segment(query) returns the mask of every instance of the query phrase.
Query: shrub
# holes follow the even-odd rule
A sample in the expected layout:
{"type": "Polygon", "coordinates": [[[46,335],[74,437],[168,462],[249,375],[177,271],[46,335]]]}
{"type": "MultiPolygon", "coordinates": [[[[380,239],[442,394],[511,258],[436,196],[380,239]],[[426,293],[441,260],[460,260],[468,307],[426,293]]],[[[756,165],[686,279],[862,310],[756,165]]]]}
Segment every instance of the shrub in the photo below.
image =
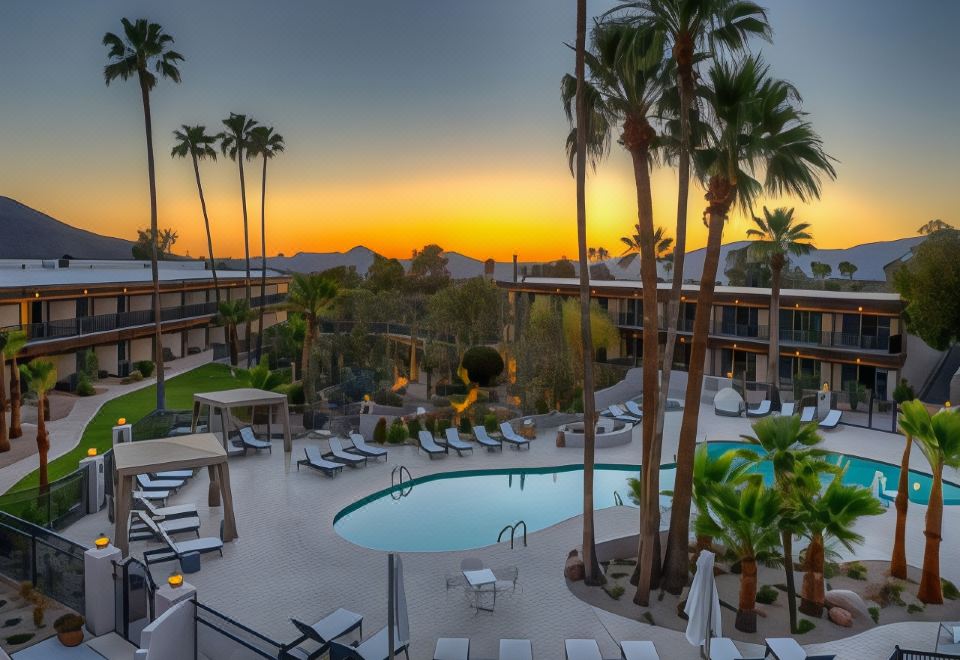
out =
{"type": "Polygon", "coordinates": [[[421,428],[420,421],[415,418],[411,419],[407,422],[407,430],[410,438],[417,439],[421,428]]]}
{"type": "Polygon", "coordinates": [[[615,585],[610,587],[604,586],[603,589],[612,599],[617,600],[624,594],[625,590],[623,586],[619,585],[615,585]]]}
{"type": "Polygon", "coordinates": [[[907,613],[911,614],[920,613],[924,612],[925,608],[924,606],[916,603],[910,603],[907,607],[907,613]]]}
{"type": "Polygon", "coordinates": [[[89,376],[84,372],[80,372],[77,382],[76,393],[77,395],[85,397],[94,395],[96,392],[91,382],[89,376]]]}
{"type": "Polygon", "coordinates": [[[469,433],[472,431],[469,417],[466,415],[461,415],[459,425],[459,431],[462,433],[469,433]]]}
{"type": "Polygon", "coordinates": [[[960,596],[960,591],[954,583],[947,579],[941,578],[943,597],[949,600],[957,600],[960,596]]]}
{"type": "Polygon", "coordinates": [[[866,580],[867,576],[867,568],[859,561],[850,562],[846,567],[846,576],[855,580],[866,580]]]}
{"type": "Polygon", "coordinates": [[[130,372],[128,376],[129,380],[133,382],[137,382],[142,381],[144,377],[141,371],[137,369],[135,369],[130,372]]]}
{"type": "Polygon", "coordinates": [[[381,417],[376,424],[373,433],[373,441],[378,444],[384,444],[387,439],[387,422],[385,418],[381,417]]]}
{"type": "Polygon", "coordinates": [[[536,413],[541,415],[549,413],[549,406],[545,399],[539,398],[535,403],[535,409],[536,413]]]}
{"type": "Polygon", "coordinates": [[[877,595],[877,600],[884,606],[891,604],[895,604],[901,606],[905,605],[901,595],[904,588],[902,585],[892,582],[888,582],[881,586],[877,595]]]}
{"type": "Polygon", "coordinates": [[[97,356],[93,349],[89,349],[85,352],[82,373],[87,375],[91,381],[95,381],[99,379],[99,364],[97,356]]]}
{"type": "Polygon", "coordinates": [[[901,379],[895,388],[892,395],[893,400],[900,404],[912,400],[916,398],[914,390],[905,377],[901,379]]]}
{"type": "Polygon", "coordinates": [[[373,398],[375,402],[380,405],[395,407],[399,407],[403,405],[402,397],[393,391],[386,389],[381,389],[374,394],[373,398]]]}
{"type": "Polygon", "coordinates": [[[852,411],[856,411],[859,403],[865,399],[866,395],[866,388],[860,383],[856,381],[849,381],[846,385],[846,389],[849,399],[850,407],[852,411]]]}
{"type": "Polygon", "coordinates": [[[437,422],[436,417],[430,415],[425,418],[424,423],[424,428],[432,434],[430,435],[436,435],[437,427],[437,422]]]}
{"type": "Polygon", "coordinates": [[[827,579],[831,579],[835,577],[839,574],[840,570],[839,565],[835,562],[827,561],[824,565],[824,577],[827,579]]]}
{"type": "Polygon", "coordinates": [[[407,430],[403,422],[398,418],[396,418],[391,425],[387,434],[387,442],[391,444],[401,444],[405,442],[407,435],[407,430]]]}
{"type": "Polygon", "coordinates": [[[53,624],[54,629],[59,633],[78,631],[82,629],[85,623],[84,617],[78,614],[72,613],[68,613],[59,617],[53,624]]]}
{"type": "Polygon", "coordinates": [[[879,621],[880,613],[880,608],[876,606],[872,606],[868,608],[868,612],[871,618],[876,625],[879,621]]]}
{"type": "Polygon", "coordinates": [[[135,370],[139,371],[144,378],[149,378],[154,372],[155,366],[153,361],[147,360],[142,360],[134,363],[135,370]]]}
{"type": "Polygon", "coordinates": [[[451,425],[451,420],[444,418],[439,418],[436,423],[436,430],[438,434],[444,434],[451,425]]]}
{"type": "Polygon", "coordinates": [[[18,633],[5,638],[5,641],[8,645],[13,646],[23,644],[32,639],[35,635],[32,633],[18,633]]]}
{"type": "Polygon", "coordinates": [[[303,405],[305,402],[305,396],[302,382],[283,385],[279,388],[279,391],[287,395],[289,403],[295,405],[303,405]]]}
{"type": "Polygon", "coordinates": [[[797,625],[797,634],[804,634],[811,631],[815,629],[815,624],[811,621],[807,619],[800,619],[797,625]]]}
{"type": "Polygon", "coordinates": [[[485,429],[489,432],[496,432],[498,429],[498,420],[496,414],[487,414],[483,419],[483,425],[485,429]]]}
{"type": "Polygon", "coordinates": [[[777,600],[779,593],[777,589],[769,585],[763,585],[758,590],[756,596],[756,601],[762,604],[772,604],[777,600]]]}
{"type": "Polygon", "coordinates": [[[499,353],[493,348],[485,346],[474,346],[466,351],[462,360],[462,366],[467,372],[469,379],[482,387],[488,387],[504,370],[504,362],[499,353]]]}

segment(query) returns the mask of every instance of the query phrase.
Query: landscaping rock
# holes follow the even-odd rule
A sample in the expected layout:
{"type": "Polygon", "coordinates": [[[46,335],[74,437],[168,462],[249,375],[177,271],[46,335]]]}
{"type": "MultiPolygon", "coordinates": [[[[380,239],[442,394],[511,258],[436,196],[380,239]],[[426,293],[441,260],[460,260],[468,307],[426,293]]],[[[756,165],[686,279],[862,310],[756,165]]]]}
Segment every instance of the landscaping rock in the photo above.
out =
{"type": "Polygon", "coordinates": [[[571,581],[579,581],[584,579],[585,575],[585,570],[584,563],[577,550],[573,550],[568,556],[564,568],[564,578],[571,581]]]}
{"type": "Polygon", "coordinates": [[[834,607],[829,609],[828,614],[828,618],[837,625],[843,627],[851,627],[853,618],[850,612],[840,607],[834,607]]]}
{"type": "Polygon", "coordinates": [[[871,620],[866,603],[860,595],[850,590],[830,590],[825,593],[824,599],[826,607],[831,609],[838,608],[845,610],[853,617],[867,621],[871,620]]]}

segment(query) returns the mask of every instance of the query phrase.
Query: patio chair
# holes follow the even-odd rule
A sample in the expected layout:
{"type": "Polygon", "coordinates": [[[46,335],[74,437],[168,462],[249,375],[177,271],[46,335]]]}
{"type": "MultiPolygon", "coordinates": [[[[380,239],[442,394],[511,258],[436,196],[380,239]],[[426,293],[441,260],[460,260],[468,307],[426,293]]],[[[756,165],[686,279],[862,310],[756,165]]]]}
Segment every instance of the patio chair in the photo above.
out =
{"type": "Polygon", "coordinates": [[[642,419],[643,415],[642,410],[640,406],[636,401],[632,400],[628,400],[624,402],[624,404],[628,413],[642,419]]]}
{"type": "Polygon", "coordinates": [[[768,400],[764,400],[755,408],[751,409],[747,409],[746,414],[749,417],[761,417],[769,415],[771,412],[772,401],[768,400]]]}
{"type": "Polygon", "coordinates": [[[202,554],[210,552],[217,551],[223,556],[223,539],[212,537],[203,537],[175,543],[166,532],[161,529],[147,516],[140,512],[136,512],[151,531],[165,544],[165,548],[149,550],[144,551],[143,556],[145,562],[148,566],[153,563],[158,563],[182,558],[185,554],[194,552],[202,554]]]}
{"type": "Polygon", "coordinates": [[[598,643],[593,639],[566,639],[564,643],[565,655],[566,660],[603,660],[600,652],[598,643]]]}
{"type": "Polygon", "coordinates": [[[484,564],[479,558],[471,557],[466,557],[460,561],[460,572],[456,574],[448,574],[446,577],[446,586],[447,590],[453,587],[467,586],[467,582],[462,571],[481,570],[484,568],[484,564]]]}
{"type": "Polygon", "coordinates": [[[469,660],[470,648],[470,640],[467,638],[438,638],[434,653],[433,660],[469,660]]]}
{"type": "Polygon", "coordinates": [[[807,406],[802,409],[800,417],[800,421],[803,423],[809,423],[814,421],[816,410],[815,406],[807,406]]]}
{"type": "Polygon", "coordinates": [[[499,427],[501,432],[502,439],[518,450],[522,447],[530,448],[530,441],[527,439],[522,437],[516,433],[508,422],[502,422],[499,427]]]}
{"type": "Polygon", "coordinates": [[[350,433],[350,439],[353,444],[352,451],[367,457],[376,459],[382,456],[386,462],[388,455],[388,450],[381,447],[377,447],[366,444],[363,436],[358,433],[350,433]]]}
{"type": "Polygon", "coordinates": [[[245,426],[239,429],[241,443],[245,454],[248,449],[253,449],[258,452],[263,449],[267,449],[272,454],[272,443],[268,440],[262,440],[256,437],[252,427],[245,426]]]}
{"type": "MultiPolygon", "coordinates": [[[[388,630],[385,626],[375,634],[354,647],[345,645],[332,640],[329,645],[330,651],[330,660],[388,660],[388,630]]],[[[402,652],[407,660],[409,660],[409,641],[400,641],[399,632],[395,627],[394,632],[394,656],[402,652]]]]}
{"type": "Polygon", "coordinates": [[[792,638],[765,638],[766,648],[766,652],[765,657],[772,655],[775,660],[834,660],[835,654],[811,655],[807,654],[797,641],[792,638]]]}
{"type": "Polygon", "coordinates": [[[533,656],[532,651],[532,645],[530,640],[522,639],[501,639],[499,647],[499,660],[532,660],[533,656]]]}
{"type": "Polygon", "coordinates": [[[166,471],[149,474],[152,478],[160,480],[185,480],[191,478],[194,474],[193,470],[174,470],[172,471],[166,471]]]}
{"type": "Polygon", "coordinates": [[[312,468],[321,472],[330,477],[334,476],[344,468],[344,464],[327,460],[323,457],[319,449],[314,447],[305,447],[304,449],[306,458],[297,462],[297,470],[302,465],[312,468]]]}
{"type": "MultiPolygon", "coordinates": [[[[194,533],[196,537],[200,539],[199,530],[201,523],[198,516],[177,518],[166,520],[153,520],[158,530],[170,535],[182,533],[194,533]]],[[[144,511],[140,512],[132,512],[130,524],[128,528],[128,541],[133,541],[154,539],[159,542],[163,542],[162,538],[144,522],[144,518],[149,518],[149,512],[144,511]]]]}
{"type": "Polygon", "coordinates": [[[484,447],[491,451],[498,449],[502,450],[503,445],[501,441],[494,439],[489,436],[485,427],[483,426],[473,426],[472,429],[473,434],[477,442],[484,447]]]}
{"type": "Polygon", "coordinates": [[[621,641],[619,644],[621,651],[621,656],[623,660],[659,660],[659,655],[653,642],[645,640],[641,641],[621,641]]]}
{"type": "Polygon", "coordinates": [[[171,495],[170,491],[166,490],[149,491],[147,490],[140,490],[138,491],[133,491],[132,495],[135,499],[139,499],[143,501],[160,502],[162,507],[165,505],[167,498],[171,495]]]}
{"type": "Polygon", "coordinates": [[[747,657],[742,654],[730,638],[712,638],[710,641],[710,656],[709,660],[762,660],[762,658],[747,657]]]}
{"type": "Polygon", "coordinates": [[[176,491],[184,485],[185,481],[181,480],[167,479],[160,480],[151,479],[147,474],[138,474],[137,481],[140,489],[144,491],[176,491]]]}
{"type": "Polygon", "coordinates": [[[367,457],[348,452],[344,450],[339,438],[331,437],[328,441],[330,451],[322,456],[326,459],[336,459],[336,462],[348,465],[352,467],[356,467],[362,464],[366,467],[367,457]]]}
{"type": "Polygon", "coordinates": [[[462,457],[464,451],[473,452],[473,446],[461,440],[458,432],[455,427],[448,427],[445,431],[445,436],[446,442],[439,443],[455,451],[462,457]]]}
{"type": "Polygon", "coordinates": [[[639,422],[641,419],[633,415],[628,414],[619,406],[614,404],[607,407],[608,416],[620,421],[632,424],[639,422]]]}
{"type": "Polygon", "coordinates": [[[291,617],[291,621],[302,636],[290,644],[291,648],[307,640],[313,641],[320,645],[318,649],[310,653],[309,657],[314,658],[319,657],[328,650],[330,642],[358,629],[362,639],[362,626],[363,616],[343,608],[340,608],[325,616],[315,623],[309,625],[291,617]]]}
{"type": "Polygon", "coordinates": [[[504,593],[508,591],[512,593],[516,592],[519,571],[516,565],[502,568],[492,569],[497,580],[494,586],[498,593],[504,593]]]}
{"type": "Polygon", "coordinates": [[[153,503],[152,498],[146,497],[146,493],[141,491],[137,491],[132,494],[136,504],[143,507],[154,520],[167,520],[186,517],[194,517],[198,515],[196,505],[190,504],[161,507],[156,507],[153,503]]]}
{"type": "Polygon", "coordinates": [[[785,402],[787,403],[782,403],[781,407],[780,416],[791,416],[795,414],[795,402],[785,402]]]}
{"type": "Polygon", "coordinates": [[[823,420],[819,424],[819,428],[829,429],[833,429],[837,427],[841,420],[842,415],[842,411],[834,409],[831,409],[823,420]]]}
{"type": "Polygon", "coordinates": [[[418,446],[418,453],[421,449],[427,452],[431,459],[436,455],[445,455],[447,452],[446,448],[439,446],[435,441],[432,434],[428,431],[424,430],[420,430],[418,434],[419,443],[418,446]]]}

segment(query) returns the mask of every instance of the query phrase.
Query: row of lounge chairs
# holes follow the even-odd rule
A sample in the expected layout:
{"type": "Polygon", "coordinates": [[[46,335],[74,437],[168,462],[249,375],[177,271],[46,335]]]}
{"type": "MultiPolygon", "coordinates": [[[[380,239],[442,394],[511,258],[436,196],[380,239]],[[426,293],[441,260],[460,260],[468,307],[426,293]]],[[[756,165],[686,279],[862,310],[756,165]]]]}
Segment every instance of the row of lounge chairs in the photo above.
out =
{"type": "Polygon", "coordinates": [[[835,654],[809,655],[794,638],[765,638],[765,651],[762,657],[748,656],[743,655],[730,638],[712,638],[710,644],[710,660],[763,660],[771,657],[777,660],[834,660],[835,654]]]}
{"type": "Polygon", "coordinates": [[[634,400],[628,400],[623,403],[624,408],[617,404],[612,404],[605,410],[600,412],[600,416],[612,418],[625,423],[631,424],[635,424],[642,421],[643,414],[639,405],[634,400]]]}
{"type": "MultiPolygon", "coordinates": [[[[292,648],[286,652],[286,657],[307,659],[318,658],[327,652],[332,660],[387,660],[389,645],[389,629],[385,626],[368,638],[363,640],[363,615],[341,608],[310,625],[292,618],[291,621],[302,635],[291,644],[292,648]],[[344,644],[337,640],[356,630],[359,632],[361,640],[356,646],[344,644]],[[319,647],[309,651],[300,645],[309,640],[319,647]]],[[[395,633],[394,654],[397,658],[401,652],[409,659],[408,642],[400,641],[399,634],[395,633]]]]}
{"type": "MultiPolygon", "coordinates": [[[[465,452],[472,452],[474,446],[461,439],[459,432],[456,428],[448,427],[445,431],[443,440],[436,440],[430,432],[425,430],[420,430],[418,436],[418,450],[426,451],[430,457],[445,455],[454,449],[460,457],[465,452]]],[[[508,422],[502,422],[500,426],[501,439],[493,439],[483,426],[472,426],[472,432],[477,444],[492,451],[498,449],[502,450],[503,442],[517,449],[530,448],[530,440],[517,434],[508,422]]]]}
{"type": "MultiPolygon", "coordinates": [[[[818,425],[822,428],[832,429],[837,427],[841,420],[843,411],[835,409],[831,409],[823,420],[819,421],[818,425]]],[[[746,409],[746,417],[763,417],[772,413],[772,402],[765,399],[759,403],[757,407],[746,409]]],[[[816,406],[804,406],[800,414],[800,420],[804,423],[810,423],[815,421],[816,413],[816,406]]],[[[796,404],[793,402],[782,403],[780,414],[782,416],[788,416],[796,414],[796,404]]],[[[718,409],[717,414],[729,414],[718,409]]],[[[733,416],[739,416],[739,413],[735,414],[729,413],[733,416]]]]}

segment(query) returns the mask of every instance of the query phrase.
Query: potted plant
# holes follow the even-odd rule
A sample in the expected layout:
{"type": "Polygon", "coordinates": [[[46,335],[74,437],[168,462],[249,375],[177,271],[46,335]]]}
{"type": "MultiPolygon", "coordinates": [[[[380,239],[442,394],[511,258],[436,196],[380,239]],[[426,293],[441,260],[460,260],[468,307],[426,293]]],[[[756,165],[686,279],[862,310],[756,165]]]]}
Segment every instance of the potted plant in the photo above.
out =
{"type": "Polygon", "coordinates": [[[58,639],[63,646],[70,647],[77,646],[83,642],[84,636],[83,629],[85,622],[84,617],[78,614],[72,613],[67,613],[58,618],[54,623],[54,627],[57,633],[58,639]]]}

